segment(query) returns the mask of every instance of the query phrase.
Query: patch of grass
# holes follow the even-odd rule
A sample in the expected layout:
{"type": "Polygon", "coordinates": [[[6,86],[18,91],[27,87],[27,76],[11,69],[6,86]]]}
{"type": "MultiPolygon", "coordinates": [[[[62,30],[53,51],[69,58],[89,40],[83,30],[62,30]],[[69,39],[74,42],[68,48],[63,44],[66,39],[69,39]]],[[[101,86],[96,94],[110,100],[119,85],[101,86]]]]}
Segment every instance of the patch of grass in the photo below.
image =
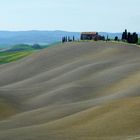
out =
{"type": "Polygon", "coordinates": [[[11,47],[11,48],[4,51],[1,51],[0,54],[0,64],[3,64],[15,61],[20,59],[29,55],[33,52],[37,50],[43,49],[44,48],[48,46],[41,46],[37,44],[33,45],[22,44],[18,44],[11,47]]]}
{"type": "Polygon", "coordinates": [[[23,44],[19,44],[14,46],[9,50],[12,51],[18,51],[29,50],[27,51],[32,50],[33,50],[32,46],[30,45],[23,44]]]}
{"type": "Polygon", "coordinates": [[[138,44],[140,44],[140,37],[138,40],[138,44]]]}
{"type": "Polygon", "coordinates": [[[22,44],[18,44],[11,47],[11,48],[4,51],[1,51],[0,54],[0,64],[3,64],[15,61],[25,57],[29,55],[34,52],[39,50],[42,49],[54,46],[59,43],[53,43],[55,44],[47,45],[42,45],[36,44],[32,45],[22,44]]]}
{"type": "Polygon", "coordinates": [[[7,51],[30,51],[42,49],[45,47],[39,45],[39,44],[30,45],[26,44],[18,44],[14,46],[10,49],[7,51]]]}
{"type": "Polygon", "coordinates": [[[31,51],[18,51],[16,52],[0,52],[0,64],[3,64],[18,60],[26,56],[27,56],[33,52],[31,51]]]}

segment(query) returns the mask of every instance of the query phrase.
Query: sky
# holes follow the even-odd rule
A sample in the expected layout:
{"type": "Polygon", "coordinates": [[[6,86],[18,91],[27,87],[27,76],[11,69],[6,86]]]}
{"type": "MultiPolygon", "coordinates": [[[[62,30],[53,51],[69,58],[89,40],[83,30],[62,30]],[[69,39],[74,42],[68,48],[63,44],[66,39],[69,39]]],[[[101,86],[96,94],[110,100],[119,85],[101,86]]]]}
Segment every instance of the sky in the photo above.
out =
{"type": "Polygon", "coordinates": [[[0,30],[20,31],[31,30],[56,30],[73,31],[84,32],[82,31],[115,32],[121,32],[125,29],[132,31],[140,32],[140,0],[0,0],[0,30]]]}

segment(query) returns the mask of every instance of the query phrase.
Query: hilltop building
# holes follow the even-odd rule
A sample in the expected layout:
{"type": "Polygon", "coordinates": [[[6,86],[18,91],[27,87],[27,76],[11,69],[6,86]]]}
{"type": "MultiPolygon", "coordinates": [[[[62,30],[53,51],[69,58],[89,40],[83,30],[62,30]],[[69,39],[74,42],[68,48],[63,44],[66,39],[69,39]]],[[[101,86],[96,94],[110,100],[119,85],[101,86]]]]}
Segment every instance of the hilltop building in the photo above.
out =
{"type": "Polygon", "coordinates": [[[81,40],[105,40],[105,37],[98,34],[98,32],[82,32],[81,35],[81,40]]]}

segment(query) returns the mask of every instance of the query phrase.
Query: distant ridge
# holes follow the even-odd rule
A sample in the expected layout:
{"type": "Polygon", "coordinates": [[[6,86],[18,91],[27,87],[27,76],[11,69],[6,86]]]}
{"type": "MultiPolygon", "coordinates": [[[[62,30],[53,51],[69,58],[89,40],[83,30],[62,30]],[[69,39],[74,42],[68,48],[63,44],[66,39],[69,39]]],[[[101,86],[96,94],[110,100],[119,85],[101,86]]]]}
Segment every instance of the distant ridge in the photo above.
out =
{"type": "Polygon", "coordinates": [[[58,31],[59,30],[53,31],[42,31],[36,30],[32,30],[30,31],[0,31],[0,44],[11,44],[9,45],[18,44],[23,44],[21,43],[29,44],[40,43],[45,44],[49,44],[61,41],[61,38],[64,36],[68,36],[73,37],[74,35],[76,39],[79,39],[80,37],[80,33],[78,32],[74,32],[58,31]]]}
{"type": "MultiPolygon", "coordinates": [[[[80,39],[80,32],[71,32],[58,30],[52,31],[47,31],[35,30],[32,30],[28,31],[0,31],[0,45],[7,45],[20,44],[24,43],[25,44],[32,44],[36,43],[49,44],[61,41],[61,38],[64,36],[68,36],[72,37],[75,36],[75,39],[80,39]]],[[[103,32],[99,32],[100,35],[104,35],[105,37],[109,36],[109,38],[114,39],[116,35],[117,36],[120,38],[122,33],[113,33],[103,32]]]]}
{"type": "Polygon", "coordinates": [[[122,33],[116,33],[104,32],[99,32],[99,34],[104,36],[107,37],[107,35],[110,39],[114,39],[117,35],[121,40],[122,33]]]}

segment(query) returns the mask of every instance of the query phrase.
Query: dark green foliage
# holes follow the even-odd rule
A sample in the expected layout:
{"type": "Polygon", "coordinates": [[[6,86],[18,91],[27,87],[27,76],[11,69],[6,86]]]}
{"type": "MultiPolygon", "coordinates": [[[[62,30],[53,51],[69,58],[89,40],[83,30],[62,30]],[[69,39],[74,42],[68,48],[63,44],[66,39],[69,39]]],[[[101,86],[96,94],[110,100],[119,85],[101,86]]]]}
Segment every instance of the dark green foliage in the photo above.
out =
{"type": "Polygon", "coordinates": [[[102,36],[102,40],[105,41],[105,36],[102,36]]]}
{"type": "Polygon", "coordinates": [[[122,36],[122,40],[125,41],[127,41],[128,37],[127,30],[125,28],[125,32],[123,32],[122,36]]]}
{"type": "Polygon", "coordinates": [[[127,38],[128,43],[138,43],[138,35],[134,32],[133,34],[129,33],[128,34],[128,40],[127,38]]]}
{"type": "Polygon", "coordinates": [[[42,49],[42,48],[39,44],[35,44],[31,47],[34,49],[42,49]]]}
{"type": "Polygon", "coordinates": [[[126,29],[124,33],[123,31],[122,38],[123,39],[121,40],[126,41],[129,43],[135,43],[133,44],[138,43],[138,35],[135,31],[132,35],[129,31],[128,34],[126,29]]]}
{"type": "Polygon", "coordinates": [[[73,41],[75,41],[75,37],[73,35],[73,41]]]}
{"type": "Polygon", "coordinates": [[[64,37],[62,37],[62,43],[75,41],[75,37],[73,35],[72,40],[70,36],[66,37],[68,36],[66,36],[64,37]]]}
{"type": "Polygon", "coordinates": [[[117,35],[114,40],[117,41],[119,40],[117,35]]]}
{"type": "Polygon", "coordinates": [[[65,37],[62,38],[62,43],[67,42],[67,38],[65,37]]]}
{"type": "Polygon", "coordinates": [[[81,34],[80,40],[84,40],[83,36],[81,34]]]}
{"type": "Polygon", "coordinates": [[[138,43],[138,35],[135,31],[135,33],[133,33],[133,39],[135,40],[132,40],[136,43],[138,43]]]}

